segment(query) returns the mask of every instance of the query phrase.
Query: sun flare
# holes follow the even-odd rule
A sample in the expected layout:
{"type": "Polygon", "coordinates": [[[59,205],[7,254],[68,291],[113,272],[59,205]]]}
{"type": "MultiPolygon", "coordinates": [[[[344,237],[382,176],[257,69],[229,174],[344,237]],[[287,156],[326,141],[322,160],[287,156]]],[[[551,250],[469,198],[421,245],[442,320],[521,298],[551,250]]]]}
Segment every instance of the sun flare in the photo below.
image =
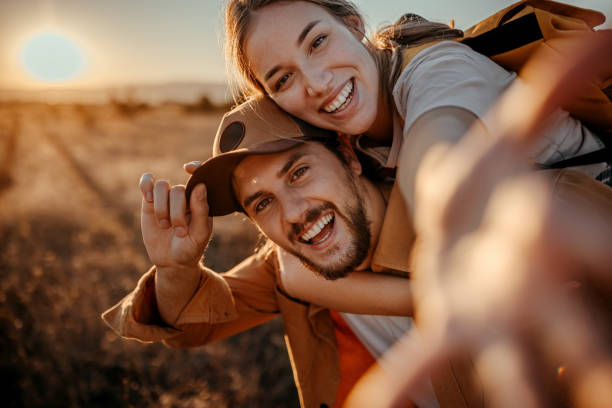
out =
{"type": "Polygon", "coordinates": [[[83,71],[85,63],[85,56],[78,44],[66,36],[54,31],[49,30],[37,33],[28,39],[23,46],[21,50],[21,62],[26,72],[35,79],[45,82],[66,82],[77,78],[83,71]]]}

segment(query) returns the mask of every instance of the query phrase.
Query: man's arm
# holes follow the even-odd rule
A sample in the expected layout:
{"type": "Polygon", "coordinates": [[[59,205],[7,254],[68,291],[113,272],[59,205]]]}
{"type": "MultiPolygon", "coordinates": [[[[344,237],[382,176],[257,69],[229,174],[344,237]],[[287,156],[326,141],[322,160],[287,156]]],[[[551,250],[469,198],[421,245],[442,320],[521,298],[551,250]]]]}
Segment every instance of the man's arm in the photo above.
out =
{"type": "Polygon", "coordinates": [[[140,188],[143,195],[141,221],[143,240],[151,261],[155,266],[140,279],[136,289],[103,315],[103,320],[121,336],[147,341],[164,340],[178,346],[197,345],[244,330],[271,318],[278,312],[276,303],[274,269],[264,255],[252,256],[223,276],[217,274],[198,264],[208,242],[212,227],[212,221],[208,214],[205,185],[200,185],[195,188],[187,211],[184,186],[170,186],[165,180],[156,181],[151,173],[141,177],[140,188]]]}
{"type": "Polygon", "coordinates": [[[174,325],[170,326],[161,319],[156,297],[156,267],[151,268],[140,280],[134,290],[102,315],[103,320],[120,336],[145,342],[162,341],[171,347],[194,347],[233,335],[269,320],[278,314],[278,306],[276,296],[275,264],[269,254],[259,253],[253,255],[222,275],[202,266],[198,267],[201,277],[196,290],[186,301],[178,316],[174,325]]]}
{"type": "Polygon", "coordinates": [[[155,277],[155,291],[158,308],[162,319],[169,325],[173,325],[184,307],[197,289],[201,277],[198,262],[209,240],[212,230],[212,218],[208,216],[208,206],[206,196],[206,189],[204,185],[198,185],[191,197],[188,211],[185,195],[185,187],[181,185],[171,187],[166,180],[156,180],[152,174],[148,173],[142,176],[139,186],[142,194],[141,221],[143,240],[150,259],[157,269],[155,277]]]}

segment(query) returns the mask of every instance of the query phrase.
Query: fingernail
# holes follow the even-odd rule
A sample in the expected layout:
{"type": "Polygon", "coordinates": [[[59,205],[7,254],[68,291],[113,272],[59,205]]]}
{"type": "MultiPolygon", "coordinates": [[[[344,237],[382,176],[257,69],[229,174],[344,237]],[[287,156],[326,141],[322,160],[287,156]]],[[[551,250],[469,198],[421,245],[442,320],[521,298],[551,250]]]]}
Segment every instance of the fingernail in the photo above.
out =
{"type": "Polygon", "coordinates": [[[146,201],[151,202],[153,202],[153,196],[152,192],[146,192],[145,196],[146,200],[146,201]]]}
{"type": "Polygon", "coordinates": [[[186,235],[186,232],[187,234],[186,228],[179,226],[180,227],[175,227],[175,235],[179,237],[182,237],[186,235]]]}
{"type": "Polygon", "coordinates": [[[188,163],[187,163],[183,166],[186,167],[191,165],[194,166],[198,166],[200,162],[198,161],[193,161],[188,163]]]}
{"type": "Polygon", "coordinates": [[[197,194],[197,198],[199,201],[203,201],[205,198],[205,189],[200,189],[197,194]]]}
{"type": "Polygon", "coordinates": [[[161,228],[166,229],[170,227],[170,224],[168,220],[164,219],[159,221],[159,224],[161,228]]]}

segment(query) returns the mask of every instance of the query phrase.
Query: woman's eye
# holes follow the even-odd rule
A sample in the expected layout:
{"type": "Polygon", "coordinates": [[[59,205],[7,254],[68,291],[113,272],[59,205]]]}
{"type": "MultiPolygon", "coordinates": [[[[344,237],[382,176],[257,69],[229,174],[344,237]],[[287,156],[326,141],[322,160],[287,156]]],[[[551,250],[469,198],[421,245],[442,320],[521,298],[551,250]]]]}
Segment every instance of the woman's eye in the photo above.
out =
{"type": "Polygon", "coordinates": [[[321,35],[317,37],[316,37],[311,46],[311,50],[313,50],[317,48],[324,42],[327,37],[327,35],[321,35]]]}
{"type": "Polygon", "coordinates": [[[279,78],[275,85],[275,89],[276,91],[280,90],[285,83],[289,80],[290,76],[290,74],[285,74],[279,78]]]}
{"type": "Polygon", "coordinates": [[[255,207],[255,212],[258,213],[266,208],[271,201],[271,199],[269,198],[265,198],[260,201],[259,201],[255,207]]]}
{"type": "Polygon", "coordinates": [[[295,172],[292,173],[291,177],[291,181],[293,182],[303,176],[308,169],[307,165],[302,167],[298,168],[295,172]]]}

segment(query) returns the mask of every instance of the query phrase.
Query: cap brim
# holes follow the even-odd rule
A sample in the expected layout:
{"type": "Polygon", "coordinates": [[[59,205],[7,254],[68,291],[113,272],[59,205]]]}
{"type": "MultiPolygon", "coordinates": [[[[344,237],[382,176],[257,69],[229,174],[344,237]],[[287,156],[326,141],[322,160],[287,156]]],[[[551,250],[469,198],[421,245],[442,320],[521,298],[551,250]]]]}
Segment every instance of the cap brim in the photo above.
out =
{"type": "Polygon", "coordinates": [[[220,154],[206,161],[199,166],[189,179],[186,186],[186,199],[189,206],[191,194],[194,188],[202,182],[206,185],[209,210],[209,216],[221,216],[230,214],[236,211],[242,211],[242,207],[237,201],[234,194],[232,184],[232,175],[235,168],[246,156],[253,155],[263,155],[283,152],[305,142],[304,140],[296,139],[284,139],[252,146],[247,149],[239,149],[226,153],[220,154]]]}

